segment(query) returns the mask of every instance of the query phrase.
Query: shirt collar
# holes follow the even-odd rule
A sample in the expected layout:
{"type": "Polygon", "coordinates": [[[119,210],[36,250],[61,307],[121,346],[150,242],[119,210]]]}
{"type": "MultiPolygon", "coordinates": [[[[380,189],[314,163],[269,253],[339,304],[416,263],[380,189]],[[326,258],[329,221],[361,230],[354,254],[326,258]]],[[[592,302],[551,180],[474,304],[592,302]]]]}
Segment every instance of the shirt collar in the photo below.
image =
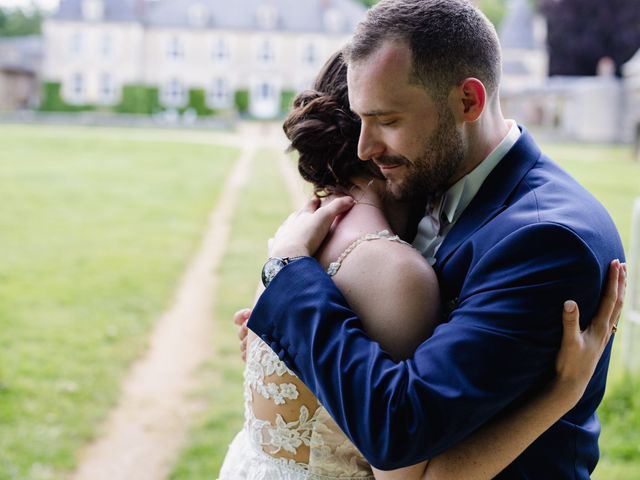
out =
{"type": "Polygon", "coordinates": [[[473,170],[463,177],[447,190],[443,196],[442,205],[441,218],[445,218],[451,224],[455,222],[473,199],[488,176],[501,160],[517,141],[520,136],[520,130],[514,120],[506,120],[510,127],[507,134],[503,139],[485,159],[473,170]]]}

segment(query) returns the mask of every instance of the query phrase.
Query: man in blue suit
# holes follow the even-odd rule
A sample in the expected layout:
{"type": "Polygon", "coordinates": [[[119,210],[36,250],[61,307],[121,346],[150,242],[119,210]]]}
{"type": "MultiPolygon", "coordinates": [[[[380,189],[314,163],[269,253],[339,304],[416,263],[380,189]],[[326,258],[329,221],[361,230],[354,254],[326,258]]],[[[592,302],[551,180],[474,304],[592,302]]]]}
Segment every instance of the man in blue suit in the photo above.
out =
{"type": "MultiPolygon", "coordinates": [[[[436,268],[447,318],[407,361],[396,362],[363,332],[361,324],[329,277],[312,257],[336,215],[350,206],[347,198],[324,207],[309,205],[280,229],[271,251],[276,258],[263,273],[269,285],[255,308],[248,325],[302,378],[368,460],[376,467],[387,470],[420,462],[446,450],[493,417],[518,404],[550,378],[561,336],[560,305],[568,296],[578,301],[585,319],[594,316],[611,258],[624,258],[620,240],[612,220],[601,205],[569,175],[543,154],[527,132],[502,116],[498,95],[501,70],[500,50],[495,30],[482,14],[464,0],[384,0],[371,10],[346,49],[351,107],[362,120],[358,156],[377,163],[387,180],[388,190],[397,198],[429,205],[413,243],[436,268]]],[[[609,344],[581,401],[497,477],[525,479],[588,478],[597,463],[599,426],[595,411],[602,398],[610,354],[609,344]]]]}

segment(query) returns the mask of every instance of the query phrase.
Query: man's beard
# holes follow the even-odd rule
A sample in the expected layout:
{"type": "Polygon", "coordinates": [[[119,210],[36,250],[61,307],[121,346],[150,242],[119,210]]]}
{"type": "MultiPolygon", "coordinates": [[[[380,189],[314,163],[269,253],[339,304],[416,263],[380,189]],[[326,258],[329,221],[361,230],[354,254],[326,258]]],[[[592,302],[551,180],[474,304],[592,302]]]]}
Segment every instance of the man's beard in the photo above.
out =
{"type": "Polygon", "coordinates": [[[437,128],[426,141],[423,151],[419,157],[411,161],[404,157],[384,157],[376,160],[381,164],[398,164],[405,165],[408,170],[404,179],[399,183],[395,184],[387,180],[387,189],[393,197],[400,201],[421,202],[425,203],[440,197],[450,186],[451,181],[460,170],[464,162],[464,149],[462,139],[456,129],[454,117],[449,108],[443,107],[439,113],[437,128]]]}

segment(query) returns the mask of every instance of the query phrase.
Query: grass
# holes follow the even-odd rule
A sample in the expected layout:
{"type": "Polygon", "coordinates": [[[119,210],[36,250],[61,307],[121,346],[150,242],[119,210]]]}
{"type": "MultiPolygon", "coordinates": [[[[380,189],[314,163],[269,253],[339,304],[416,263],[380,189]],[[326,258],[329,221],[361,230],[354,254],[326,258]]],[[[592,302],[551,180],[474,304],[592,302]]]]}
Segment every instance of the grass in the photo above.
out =
{"type": "Polygon", "coordinates": [[[168,305],[180,274],[199,241],[208,214],[238,153],[235,149],[164,140],[163,133],[147,132],[145,141],[124,130],[4,126],[0,128],[0,196],[4,205],[0,212],[0,314],[0,479],[54,479],[74,466],[77,449],[95,434],[97,425],[117,399],[119,383],[130,362],[142,353],[150,328],[159,313],[168,305]]]}

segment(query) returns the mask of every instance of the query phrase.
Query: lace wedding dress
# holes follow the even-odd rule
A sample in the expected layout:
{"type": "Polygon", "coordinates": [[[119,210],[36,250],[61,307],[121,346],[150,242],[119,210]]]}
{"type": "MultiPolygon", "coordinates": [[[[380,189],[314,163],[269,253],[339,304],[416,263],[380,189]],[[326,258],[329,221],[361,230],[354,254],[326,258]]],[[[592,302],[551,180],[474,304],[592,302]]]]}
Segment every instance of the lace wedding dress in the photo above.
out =
{"type": "MultiPolygon", "coordinates": [[[[250,333],[244,377],[245,423],[243,429],[235,438],[230,446],[219,476],[219,480],[321,480],[334,479],[373,480],[374,476],[369,465],[328,414],[326,410],[300,380],[261,339],[250,333]]],[[[354,241],[337,260],[329,266],[328,273],[333,276],[339,269],[343,261],[352,250],[364,241],[383,239],[405,243],[396,236],[385,230],[374,234],[368,234],[354,241]]]]}

